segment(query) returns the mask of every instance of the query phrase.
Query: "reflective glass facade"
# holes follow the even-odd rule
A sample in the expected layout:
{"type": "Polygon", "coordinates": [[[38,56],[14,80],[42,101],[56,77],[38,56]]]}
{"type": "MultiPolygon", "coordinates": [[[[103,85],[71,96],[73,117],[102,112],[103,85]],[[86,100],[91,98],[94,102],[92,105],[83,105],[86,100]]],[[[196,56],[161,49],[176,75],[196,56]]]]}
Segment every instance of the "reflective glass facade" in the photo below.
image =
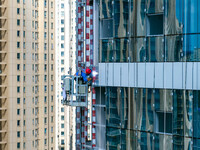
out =
{"type": "Polygon", "coordinates": [[[200,61],[200,2],[197,0],[100,0],[100,11],[99,16],[100,22],[100,53],[99,58],[100,62],[169,62],[192,61],[200,61]]]}
{"type": "Polygon", "coordinates": [[[154,149],[158,150],[165,149],[176,149],[178,150],[185,149],[189,150],[194,149],[199,149],[200,135],[200,91],[180,90],[149,89],[107,87],[105,88],[106,122],[106,149],[139,149],[143,150],[150,149],[154,149]]]}
{"type": "MultiPolygon", "coordinates": [[[[165,62],[200,62],[200,0],[99,0],[99,25],[100,29],[99,50],[99,63],[120,63],[165,62]]],[[[105,105],[105,141],[106,149],[112,150],[121,149],[144,150],[200,150],[200,91],[196,90],[174,89],[160,89],[121,87],[101,87],[103,93],[101,98],[106,101],[100,104],[105,105]]],[[[187,77],[183,76],[184,83],[187,77]]]]}

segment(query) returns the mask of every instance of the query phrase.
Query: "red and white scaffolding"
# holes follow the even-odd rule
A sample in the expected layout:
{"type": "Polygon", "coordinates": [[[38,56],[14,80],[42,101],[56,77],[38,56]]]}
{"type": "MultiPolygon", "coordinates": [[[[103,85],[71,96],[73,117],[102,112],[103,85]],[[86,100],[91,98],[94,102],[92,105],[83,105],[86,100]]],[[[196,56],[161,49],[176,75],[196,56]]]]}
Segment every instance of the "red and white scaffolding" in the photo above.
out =
{"type": "MultiPolygon", "coordinates": [[[[76,55],[77,53],[76,59],[77,71],[78,71],[84,67],[87,68],[92,68],[94,72],[95,71],[95,67],[93,63],[94,58],[93,57],[94,46],[93,45],[93,6],[90,5],[90,0],[77,0],[77,48],[76,55]]],[[[96,99],[95,82],[96,78],[97,77],[93,76],[92,87],[91,86],[92,94],[91,99],[92,107],[90,108],[92,113],[92,125],[91,123],[92,128],[91,133],[92,137],[92,141],[91,142],[87,142],[88,138],[88,133],[87,135],[88,129],[88,106],[86,107],[77,107],[76,112],[76,149],[79,150],[88,148],[93,150],[96,146],[96,134],[95,130],[96,116],[95,103],[96,105],[96,99]]],[[[85,97],[81,97],[78,101],[85,101],[85,97]]]]}

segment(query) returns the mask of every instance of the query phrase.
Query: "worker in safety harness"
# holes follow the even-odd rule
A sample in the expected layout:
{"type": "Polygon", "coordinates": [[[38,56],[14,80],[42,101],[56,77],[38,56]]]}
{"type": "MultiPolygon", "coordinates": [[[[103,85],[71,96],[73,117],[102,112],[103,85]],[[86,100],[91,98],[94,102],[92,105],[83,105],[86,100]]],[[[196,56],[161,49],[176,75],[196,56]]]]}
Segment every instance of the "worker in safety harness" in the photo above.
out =
{"type": "MultiPolygon", "coordinates": [[[[89,83],[87,84],[91,85],[92,77],[92,70],[87,68],[88,69],[82,69],[81,72],[81,79],[83,83],[89,83]]],[[[78,72],[74,75],[78,76],[79,73],[78,72]]]]}

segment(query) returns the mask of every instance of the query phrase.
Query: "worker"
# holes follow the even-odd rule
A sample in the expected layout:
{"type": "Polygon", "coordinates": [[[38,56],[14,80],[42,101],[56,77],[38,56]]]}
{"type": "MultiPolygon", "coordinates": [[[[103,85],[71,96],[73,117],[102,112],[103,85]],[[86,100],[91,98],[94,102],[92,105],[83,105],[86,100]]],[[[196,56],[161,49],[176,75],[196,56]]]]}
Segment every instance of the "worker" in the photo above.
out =
{"type": "MultiPolygon", "coordinates": [[[[83,83],[87,83],[91,81],[92,79],[92,75],[91,77],[92,73],[92,70],[87,68],[88,69],[82,69],[81,72],[81,81],[82,79],[83,83]]],[[[78,76],[78,72],[74,75],[78,76]]]]}

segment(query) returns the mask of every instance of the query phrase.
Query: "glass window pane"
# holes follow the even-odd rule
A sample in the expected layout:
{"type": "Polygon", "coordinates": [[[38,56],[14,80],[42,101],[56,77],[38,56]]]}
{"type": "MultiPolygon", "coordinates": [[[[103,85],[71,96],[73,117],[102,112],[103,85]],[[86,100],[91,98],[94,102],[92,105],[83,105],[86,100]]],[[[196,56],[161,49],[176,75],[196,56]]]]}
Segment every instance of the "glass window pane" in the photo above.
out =
{"type": "Polygon", "coordinates": [[[163,2],[164,4],[163,0],[147,0],[146,5],[147,3],[147,13],[159,13],[163,12],[163,2]]]}
{"type": "Polygon", "coordinates": [[[147,45],[146,51],[147,49],[146,56],[147,54],[146,58],[148,62],[162,62],[164,59],[164,41],[163,37],[148,37],[147,39],[147,43],[146,47],[147,45]]]}
{"type": "Polygon", "coordinates": [[[100,8],[99,6],[100,12],[100,18],[111,18],[112,16],[112,0],[100,0],[100,8]]]}
{"type": "Polygon", "coordinates": [[[165,61],[170,62],[175,62],[182,61],[183,59],[183,55],[182,48],[183,44],[182,39],[182,35],[178,35],[176,36],[166,36],[165,39],[165,61]]]}
{"type": "Polygon", "coordinates": [[[116,39],[114,40],[115,46],[114,57],[114,61],[117,62],[128,62],[128,41],[130,40],[126,39],[116,39]]]}
{"type": "Polygon", "coordinates": [[[128,29],[129,13],[129,4],[128,0],[115,0],[114,3],[114,29],[115,37],[127,37],[128,29]]]}
{"type": "Polygon", "coordinates": [[[100,40],[100,62],[112,62],[113,60],[113,44],[112,40],[100,40]]]}

